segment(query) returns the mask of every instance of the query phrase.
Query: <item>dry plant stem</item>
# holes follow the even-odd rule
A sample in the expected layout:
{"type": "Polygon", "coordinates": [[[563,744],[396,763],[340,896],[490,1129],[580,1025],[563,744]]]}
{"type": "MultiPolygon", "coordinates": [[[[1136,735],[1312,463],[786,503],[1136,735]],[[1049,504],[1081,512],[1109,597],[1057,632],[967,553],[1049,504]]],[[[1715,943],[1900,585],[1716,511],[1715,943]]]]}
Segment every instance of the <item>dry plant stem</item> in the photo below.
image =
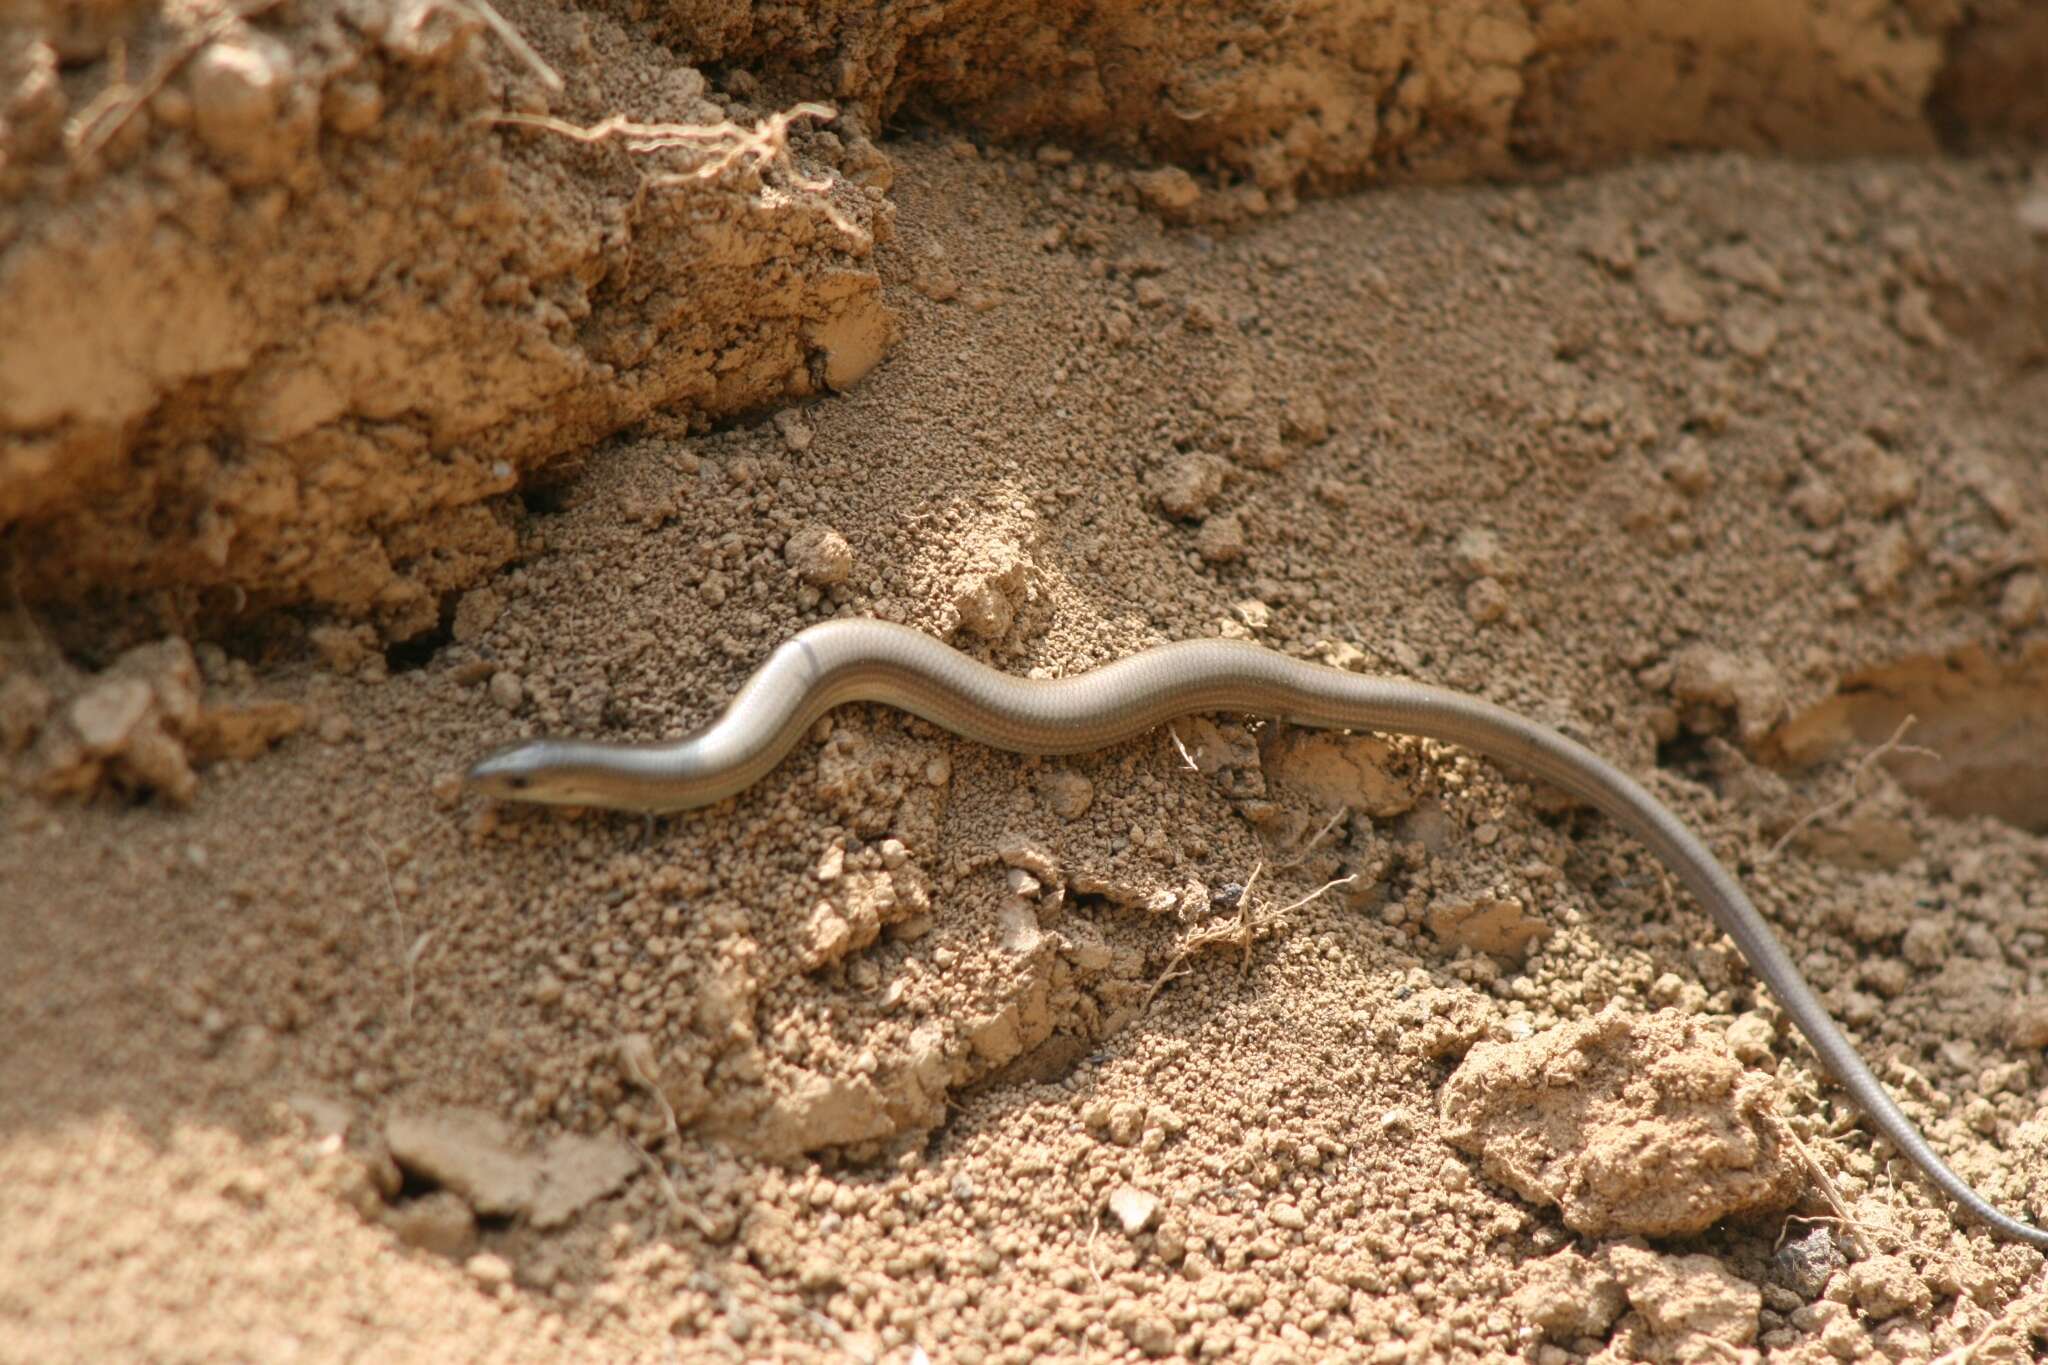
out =
{"type": "Polygon", "coordinates": [[[690,1216],[692,1212],[682,1200],[666,1170],[636,1140],[622,1131],[622,1136],[656,1181],[670,1212],[672,1221],[678,1225],[692,1221],[701,1233],[709,1231],[701,1215],[694,1221],[690,1216]]]}
{"type": "Polygon", "coordinates": [[[1835,1189],[1831,1176],[1804,1141],[1784,1122],[1773,1117],[1772,1121],[1782,1140],[1788,1142],[1799,1155],[1814,1177],[1825,1199],[1843,1228],[1854,1241],[1856,1254],[1860,1257],[1869,1254],[1865,1234],[1872,1231],[1854,1217],[1835,1189]]]}
{"type": "Polygon", "coordinates": [[[662,182],[714,179],[743,162],[750,169],[780,168],[797,187],[817,193],[829,189],[829,179],[804,176],[794,165],[787,136],[792,123],[801,117],[828,121],[838,116],[834,106],[805,101],[758,121],[749,130],[727,119],[714,124],[641,123],[616,115],[586,127],[545,115],[514,113],[487,115],[489,124],[534,127],[589,144],[619,139],[629,154],[642,155],[683,148],[717,150],[716,157],[687,172],[659,177],[662,182]]]}
{"type": "Polygon", "coordinates": [[[1285,868],[1300,866],[1314,850],[1337,826],[1350,813],[1348,807],[1340,806],[1309,841],[1288,862],[1278,865],[1285,868]]]}
{"type": "Polygon", "coordinates": [[[1252,890],[1264,864],[1256,864],[1239,898],[1236,915],[1229,921],[1197,928],[1188,935],[1166,968],[1148,990],[1142,1008],[1148,1008],[1166,984],[1188,974],[1184,965],[1192,955],[1211,945],[1226,943],[1240,947],[1240,975],[1248,974],[1252,948],[1263,929],[1281,922],[1288,914],[1309,904],[1334,888],[1356,882],[1355,874],[1328,882],[1307,895],[1271,911],[1260,912],[1252,905],[1252,890]]]}
{"type": "Polygon", "coordinates": [[[373,836],[366,833],[362,837],[372,851],[382,875],[393,915],[394,945],[399,954],[403,980],[402,1022],[409,1028],[413,1021],[417,964],[434,937],[432,930],[424,932],[409,945],[405,945],[406,925],[390,870],[390,861],[384,849],[373,836]]]}
{"type": "Polygon", "coordinates": [[[225,36],[236,23],[250,20],[278,7],[283,0],[254,0],[250,4],[214,15],[196,32],[187,36],[138,86],[126,85],[125,71],[97,95],[66,127],[65,140],[80,160],[89,159],[117,135],[138,110],[154,97],[191,58],[213,41],[225,36]]]}
{"type": "Polygon", "coordinates": [[[515,27],[502,17],[489,0],[463,0],[477,16],[519,60],[526,64],[551,92],[561,92],[564,88],[564,81],[515,27]]]}
{"type": "Polygon", "coordinates": [[[1844,808],[1861,796],[1863,780],[1873,765],[1889,753],[1904,752],[1939,760],[1940,755],[1926,748],[1901,744],[1902,737],[1916,722],[1916,717],[1908,713],[1885,742],[1863,756],[1852,771],[1847,789],[1843,795],[1812,810],[1793,824],[1766,852],[1759,861],[1765,863],[1774,861],[1794,838],[1820,820],[1844,808]]]}
{"type": "Polygon", "coordinates": [[[648,155],[675,149],[715,151],[717,155],[688,171],[659,173],[642,179],[631,204],[636,214],[648,190],[717,179],[736,167],[756,176],[775,168],[797,189],[815,196],[827,219],[844,235],[859,242],[867,237],[863,230],[830,202],[831,179],[804,175],[796,166],[789,145],[789,126],[801,117],[830,121],[838,116],[834,106],[805,101],[756,122],[750,130],[728,119],[714,124],[640,123],[616,114],[594,125],[582,126],[549,116],[512,113],[485,116],[488,124],[534,127],[589,144],[618,139],[630,155],[648,155]]]}
{"type": "MultiPolygon", "coordinates": [[[[711,1224],[708,1218],[684,1204],[664,1166],[628,1134],[625,1138],[656,1179],[674,1220],[679,1223],[688,1222],[703,1235],[710,1235],[711,1224]]],[[[647,1090],[654,1099],[662,1114],[667,1135],[680,1148],[682,1141],[679,1124],[672,1106],[660,1088],[655,1077],[647,1073],[643,1060],[637,1051],[621,1047],[618,1052],[633,1080],[647,1090]]]]}

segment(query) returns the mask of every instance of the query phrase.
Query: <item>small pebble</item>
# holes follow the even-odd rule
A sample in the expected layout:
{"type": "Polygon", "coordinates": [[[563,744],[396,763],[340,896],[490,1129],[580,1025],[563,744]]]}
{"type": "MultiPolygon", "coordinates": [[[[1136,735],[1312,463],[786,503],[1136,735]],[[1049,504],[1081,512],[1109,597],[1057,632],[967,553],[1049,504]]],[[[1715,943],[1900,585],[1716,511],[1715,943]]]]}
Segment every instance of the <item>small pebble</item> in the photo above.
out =
{"type": "Polygon", "coordinates": [[[524,690],[518,675],[506,670],[500,670],[492,675],[489,685],[489,695],[494,704],[506,712],[514,712],[520,707],[524,699],[524,690]]]}

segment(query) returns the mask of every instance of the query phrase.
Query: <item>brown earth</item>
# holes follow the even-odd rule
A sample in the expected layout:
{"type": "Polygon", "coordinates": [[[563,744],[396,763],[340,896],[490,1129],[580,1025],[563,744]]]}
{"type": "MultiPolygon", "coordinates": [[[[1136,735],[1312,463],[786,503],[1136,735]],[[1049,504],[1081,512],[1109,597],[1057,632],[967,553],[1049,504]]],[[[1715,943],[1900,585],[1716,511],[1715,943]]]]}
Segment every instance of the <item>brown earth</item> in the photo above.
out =
{"type": "Polygon", "coordinates": [[[105,3],[11,17],[0,288],[0,322],[0,506],[14,590],[0,684],[0,1358],[1377,1359],[2027,1359],[2048,1347],[2043,1257],[1971,1229],[1863,1127],[1729,947],[1632,842],[1494,766],[1432,743],[1282,734],[1224,715],[1070,761],[991,754],[882,709],[847,709],[752,792],[666,823],[484,808],[455,779],[481,747],[515,734],[674,735],[707,718],[777,640],[833,614],[906,620],[1010,670],[1067,673],[1163,640],[1211,634],[1477,692],[1578,735],[1649,782],[1736,867],[1880,1074],[1953,1165],[2003,1208],[2048,1217],[2048,162],[1997,137],[2029,132],[2041,33],[2025,6],[1576,6],[1342,6],[1251,22],[1113,8],[506,7],[530,63],[471,6],[360,3],[222,16],[105,3]],[[585,147],[556,128],[478,124],[480,109],[594,124],[610,111],[712,131],[680,148],[585,147]],[[1589,164],[1665,145],[1736,149],[1495,188],[1412,183],[1589,164]]]}

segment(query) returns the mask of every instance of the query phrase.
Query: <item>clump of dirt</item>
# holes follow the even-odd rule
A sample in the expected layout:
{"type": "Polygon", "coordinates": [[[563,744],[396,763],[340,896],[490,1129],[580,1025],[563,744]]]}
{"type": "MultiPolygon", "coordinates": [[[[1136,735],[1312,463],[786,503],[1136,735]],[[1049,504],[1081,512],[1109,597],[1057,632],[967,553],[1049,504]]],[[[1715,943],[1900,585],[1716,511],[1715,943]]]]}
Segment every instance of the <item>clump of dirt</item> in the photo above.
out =
{"type": "Polygon", "coordinates": [[[135,798],[158,797],[172,805],[189,805],[199,789],[198,768],[219,761],[252,761],[305,725],[305,710],[294,703],[249,696],[250,670],[211,645],[203,648],[205,671],[188,642],[175,638],[127,650],[99,675],[87,676],[59,667],[56,691],[33,672],[0,670],[0,784],[45,798],[93,796],[107,790],[135,798]]]}
{"type": "Polygon", "coordinates": [[[1696,1024],[1666,1012],[1639,1021],[1611,1012],[1519,1042],[1480,1045],[1468,1055],[1442,1091],[1447,1139],[1481,1159],[1485,1173],[1533,1201],[1559,1206],[1566,1225],[1587,1236],[1685,1236],[1735,1216],[1784,1211],[1806,1174],[1777,1125],[1768,1082],[1699,1034],[1696,1024]]]}
{"type": "MultiPolygon", "coordinates": [[[[847,122],[834,134],[717,96],[695,70],[662,77],[656,135],[578,141],[575,125],[549,119],[564,80],[546,64],[492,59],[491,31],[473,6],[425,1],[307,9],[257,5],[244,12],[94,6],[92,26],[11,25],[0,38],[0,69],[22,76],[0,138],[0,314],[37,325],[0,329],[0,527],[9,527],[13,590],[42,601],[143,593],[164,625],[209,628],[281,605],[311,603],[402,640],[436,628],[445,599],[517,554],[513,492],[570,450],[664,408],[705,421],[849,383],[879,358],[887,333],[871,251],[888,227],[886,160],[847,122]]],[[[558,53],[593,108],[624,98],[607,58],[631,41],[605,23],[553,15],[536,38],[558,53]]]]}

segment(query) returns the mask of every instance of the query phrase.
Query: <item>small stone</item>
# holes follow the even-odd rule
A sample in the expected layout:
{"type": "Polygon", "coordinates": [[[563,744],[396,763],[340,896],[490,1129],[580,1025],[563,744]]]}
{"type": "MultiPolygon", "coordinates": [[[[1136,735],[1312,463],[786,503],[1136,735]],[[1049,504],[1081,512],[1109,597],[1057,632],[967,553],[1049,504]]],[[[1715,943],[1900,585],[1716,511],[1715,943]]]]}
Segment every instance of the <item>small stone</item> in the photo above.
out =
{"type": "Polygon", "coordinates": [[[508,713],[517,711],[524,701],[524,690],[520,678],[508,670],[499,670],[492,675],[488,689],[490,698],[495,705],[508,713]]]}
{"type": "Polygon", "coordinates": [[[1217,416],[1228,419],[1241,417],[1249,413],[1259,395],[1255,377],[1248,368],[1238,367],[1228,371],[1207,395],[1208,406],[1217,416]]]}
{"type": "Polygon", "coordinates": [[[1749,360],[1758,361],[1766,359],[1777,344],[1780,335],[1778,324],[1768,313],[1756,308],[1737,307],[1729,311],[1721,321],[1723,339],[1731,351],[1749,360]]]}
{"type": "Polygon", "coordinates": [[[1204,520],[1195,537],[1195,549],[1203,560],[1210,563],[1231,563],[1243,558],[1247,549],[1247,542],[1242,522],[1236,513],[1210,516],[1204,520]]]}
{"type": "Polygon", "coordinates": [[[1683,268],[1668,262],[1656,262],[1640,270],[1641,288],[1655,315],[1666,325],[1689,328],[1704,322],[1710,314],[1707,299],[1683,268]]]}
{"type": "Polygon", "coordinates": [[[1659,467],[1665,478],[1686,495],[1696,497],[1708,491],[1714,483],[1713,467],[1705,446],[1697,437],[1685,436],[1664,458],[1659,467]]]}
{"type": "Polygon", "coordinates": [[[1752,1065],[1761,1063],[1773,1055],[1777,1037],[1776,1031],[1770,1020],[1761,1014],[1750,1012],[1737,1017],[1726,1030],[1726,1039],[1730,1049],[1739,1060],[1752,1065]]]}
{"type": "Polygon", "coordinates": [[[1787,497],[1787,504],[1810,528],[1823,529],[1839,523],[1846,511],[1846,499],[1825,479],[1815,475],[1802,483],[1787,497]]]}
{"type": "Polygon", "coordinates": [[[1204,454],[1191,454],[1177,459],[1164,470],[1160,480],[1158,495],[1161,507],[1168,515],[1178,519],[1191,520],[1204,516],[1210,503],[1222,489],[1225,470],[1220,461],[1204,454]]]}
{"type": "Polygon", "coordinates": [[[192,101],[193,126],[201,141],[237,183],[251,185],[285,171],[295,134],[283,114],[283,103],[293,77],[290,48],[267,34],[254,32],[206,44],[187,66],[187,81],[192,101]]]}
{"type": "Polygon", "coordinates": [[[1133,174],[1131,180],[1143,203],[1154,211],[1169,217],[1185,216],[1200,201],[1201,187],[1188,172],[1175,166],[1133,174]]]}
{"type": "Polygon", "coordinates": [[[1781,297],[1784,292],[1783,278],[1774,266],[1753,243],[1744,242],[1713,247],[1701,253],[1697,262],[1701,269],[1708,274],[1740,284],[1774,297],[1781,297]]]}
{"type": "Polygon", "coordinates": [[[1161,1202],[1158,1196],[1124,1183],[1112,1192],[1107,1202],[1108,1210],[1118,1221],[1127,1235],[1135,1236],[1150,1226],[1157,1216],[1161,1202]]]}
{"type": "Polygon", "coordinates": [[[786,408],[775,412],[772,422],[788,450],[799,454],[809,449],[815,437],[815,429],[802,412],[795,409],[786,408]]]}
{"type": "Polygon", "coordinates": [[[384,96],[379,86],[372,80],[339,79],[331,82],[322,90],[321,113],[328,127],[343,135],[356,135],[366,132],[380,120],[385,108],[384,96]]]}
{"type": "Polygon", "coordinates": [[[790,535],[784,546],[783,556],[800,580],[814,587],[827,588],[848,582],[853,566],[853,553],[850,545],[835,529],[812,525],[799,528],[790,535]]]}
{"type": "Polygon", "coordinates": [[[1910,504],[1917,497],[1919,484],[1917,471],[1910,461],[1881,447],[1869,437],[1857,433],[1837,443],[1820,456],[1820,460],[1843,481],[1849,505],[1861,515],[1877,519],[1910,504]]]}
{"type": "MultiPolygon", "coordinates": [[[[1728,1347],[1743,1347],[1755,1340],[1762,1303],[1761,1292],[1708,1255],[1663,1255],[1623,1243],[1604,1248],[1604,1257],[1620,1281],[1631,1305],[1642,1315],[1652,1334],[1670,1344],[1706,1336],[1728,1347]]],[[[1709,1359],[1703,1351],[1696,1359],[1709,1359]]]]}
{"type": "MultiPolygon", "coordinates": [[[[1344,807],[1376,819],[1388,819],[1414,809],[1421,793],[1421,777],[1411,756],[1376,735],[1351,735],[1291,728],[1266,737],[1254,759],[1272,781],[1309,794],[1322,808],[1344,807]]],[[[1197,751],[1198,762],[1210,756],[1208,745],[1197,751]]]]}
{"type": "Polygon", "coordinates": [[[1909,288],[1902,291],[1895,303],[1893,311],[1893,324],[1900,334],[1909,341],[1939,350],[1947,344],[1948,334],[1934,314],[1932,298],[1927,291],[1917,288],[1909,288]]]}
{"type": "Polygon", "coordinates": [[[71,703],[69,715],[73,728],[87,749],[97,755],[110,755],[124,750],[152,709],[154,696],[148,684],[137,678],[108,678],[95,683],[71,703]]]}
{"type": "Polygon", "coordinates": [[[2016,998],[2009,1006],[2006,1031],[2008,1042],[2015,1049],[2031,1049],[2048,1048],[2048,995],[2028,995],[2016,998]]]}
{"type": "Polygon", "coordinates": [[[857,946],[855,928],[831,901],[820,901],[806,923],[804,965],[805,971],[815,971],[839,961],[857,946]]]}
{"type": "Polygon", "coordinates": [[[845,849],[842,844],[835,842],[827,847],[821,855],[813,873],[817,881],[829,883],[838,880],[844,871],[845,857],[845,849]]]}
{"type": "Polygon", "coordinates": [[[389,1209],[384,1220],[403,1243],[451,1259],[465,1256],[475,1249],[477,1237],[475,1217],[468,1205],[452,1192],[440,1189],[389,1209]]]}
{"type": "Polygon", "coordinates": [[[304,708],[293,702],[277,700],[247,700],[203,707],[185,734],[193,757],[201,763],[227,758],[245,761],[258,757],[275,744],[304,728],[307,718],[304,708]]]}
{"type": "Polygon", "coordinates": [[[1563,1024],[1520,1041],[1474,1043],[1440,1093],[1444,1135],[1453,1147],[1481,1158],[1483,1174],[1531,1200],[1559,1207],[1565,1226],[1590,1237],[1692,1235],[1734,1214],[1779,1212],[1798,1198],[1805,1173],[1775,1126],[1773,1082],[1746,1069],[1692,1018],[1667,1010],[1643,1019],[1611,1007],[1591,1019],[1563,1024]]]}
{"type": "Polygon", "coordinates": [[[1073,820],[1085,813],[1092,804],[1094,793],[1092,781],[1085,775],[1071,768],[1055,767],[1040,771],[1036,785],[1040,798],[1051,812],[1063,820],[1073,820]]]}
{"type": "Polygon", "coordinates": [[[1520,898],[1502,893],[1476,894],[1445,894],[1432,901],[1423,919],[1430,933],[1449,948],[1466,948],[1504,958],[1524,957],[1530,945],[1548,936],[1551,927],[1541,919],[1529,915],[1520,898]]]}
{"type": "Polygon", "coordinates": [[[641,1169],[638,1158],[626,1142],[611,1134],[592,1136],[565,1132],[550,1139],[541,1159],[540,1184],[529,1215],[530,1226],[543,1231],[565,1225],[575,1214],[597,1200],[613,1194],[641,1169]]]}
{"type": "Polygon", "coordinates": [[[471,1279],[481,1286],[491,1290],[510,1283],[513,1277],[513,1267],[507,1260],[491,1252],[480,1252],[465,1261],[464,1269],[471,1279]]]}
{"type": "Polygon", "coordinates": [[[1877,532],[1856,555],[1851,571],[1857,586],[1869,598],[1881,598],[1892,595],[1918,558],[1918,550],[1908,529],[1901,523],[1889,523],[1877,532]]]}
{"type": "Polygon", "coordinates": [[[1704,644],[1696,644],[1681,650],[1674,660],[1671,694],[1680,701],[1735,710],[1739,736],[1746,745],[1761,740],[1783,716],[1787,707],[1788,692],[1781,676],[1768,663],[1756,658],[1740,657],[1704,644]]]}
{"type": "Polygon", "coordinates": [[[1326,405],[1316,393],[1304,391],[1296,394],[1289,400],[1281,414],[1281,433],[1285,439],[1297,443],[1311,445],[1319,444],[1330,435],[1330,426],[1326,405]]]}
{"type": "Polygon", "coordinates": [[[1569,230],[1568,237],[1572,246],[1588,258],[1617,275],[1629,275],[1636,266],[1639,253],[1632,226],[1618,215],[1605,214],[1580,223],[1569,230]]]}
{"type": "Polygon", "coordinates": [[[2000,625],[2008,631],[2015,632],[2031,627],[2048,617],[2048,578],[2033,572],[2021,572],[2008,579],[2000,595],[1996,613],[2000,625]]]}
{"type": "Polygon", "coordinates": [[[1901,939],[1901,956],[1917,967],[1932,969],[1942,966],[1950,954],[1951,937],[1948,927],[1942,920],[1932,916],[1924,916],[1915,919],[1908,925],[1901,939]]]}
{"type": "Polygon", "coordinates": [[[1471,619],[1480,624],[1489,624],[1501,620],[1508,613],[1509,601],[1508,594],[1499,581],[1491,577],[1482,577],[1468,585],[1465,596],[1465,607],[1471,619]]]}
{"type": "Polygon", "coordinates": [[[1828,1227],[1816,1226],[1803,1233],[1787,1238],[1773,1258],[1776,1275],[1801,1299],[1814,1299],[1823,1291],[1836,1271],[1848,1261],[1828,1227]]]}
{"type": "Polygon", "coordinates": [[[197,792],[198,779],[192,768],[184,745],[167,733],[153,716],[131,736],[122,756],[122,765],[129,777],[143,787],[159,794],[177,806],[189,804],[197,792]]]}
{"type": "Polygon", "coordinates": [[[1111,1310],[1110,1325],[1125,1336],[1137,1349],[1148,1357],[1161,1358],[1173,1353],[1177,1341],[1172,1320],[1159,1310],[1142,1307],[1130,1300],[1124,1300],[1111,1310]]]}
{"type": "Polygon", "coordinates": [[[1461,531],[1451,546],[1451,563],[1460,577],[1469,580],[1485,577],[1505,580],[1515,578],[1518,565],[1506,550],[1498,534],[1490,529],[1473,527],[1461,531]]]}
{"type": "Polygon", "coordinates": [[[1911,984],[1911,973],[1907,965],[1894,958],[1886,957],[1867,962],[1862,968],[1861,979],[1877,996],[1887,999],[1895,998],[1904,992],[1911,984]]]}
{"type": "Polygon", "coordinates": [[[494,590],[486,587],[466,592],[458,601],[451,626],[452,637],[457,643],[474,644],[495,625],[503,610],[502,600],[494,590]]]}
{"type": "Polygon", "coordinates": [[[1161,1222],[1154,1236],[1153,1249],[1160,1258],[1169,1263],[1178,1263],[1186,1257],[1189,1247],[1186,1229],[1177,1221],[1171,1219],[1161,1222]]]}
{"type": "Polygon", "coordinates": [[[989,563],[966,574],[956,583],[952,604],[958,620],[958,628],[988,640],[1000,640],[1009,633],[1021,604],[1031,598],[1036,570],[1032,561],[1007,546],[989,563]]]}
{"type": "Polygon", "coordinates": [[[1124,1146],[1134,1145],[1141,1137],[1145,1124],[1146,1111],[1144,1105],[1131,1101],[1119,1101],[1109,1107],[1106,1126],[1107,1134],[1111,1141],[1124,1146]]]}

